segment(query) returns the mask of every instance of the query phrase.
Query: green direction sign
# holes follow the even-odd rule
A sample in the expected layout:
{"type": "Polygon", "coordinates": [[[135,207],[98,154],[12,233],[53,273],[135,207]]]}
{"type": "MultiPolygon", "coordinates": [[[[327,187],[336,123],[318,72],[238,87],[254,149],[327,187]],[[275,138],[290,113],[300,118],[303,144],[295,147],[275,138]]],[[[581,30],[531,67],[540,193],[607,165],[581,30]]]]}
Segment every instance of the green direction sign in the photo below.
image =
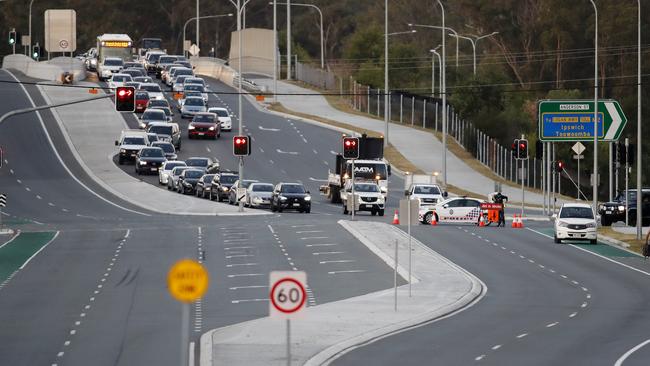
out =
{"type": "MultiPolygon", "coordinates": [[[[594,100],[543,100],[538,103],[539,123],[539,139],[543,141],[567,141],[571,142],[584,141],[594,141],[594,100]]],[[[627,119],[617,101],[611,100],[598,100],[598,121],[597,132],[599,141],[617,141],[626,125],[627,119]]]]}

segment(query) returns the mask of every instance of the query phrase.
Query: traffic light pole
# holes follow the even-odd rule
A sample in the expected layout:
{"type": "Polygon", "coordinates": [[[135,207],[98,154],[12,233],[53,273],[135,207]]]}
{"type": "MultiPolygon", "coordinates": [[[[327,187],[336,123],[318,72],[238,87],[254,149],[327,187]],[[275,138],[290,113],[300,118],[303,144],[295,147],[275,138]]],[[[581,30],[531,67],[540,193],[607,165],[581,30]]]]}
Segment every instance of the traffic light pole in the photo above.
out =
{"type": "MultiPolygon", "coordinates": [[[[352,209],[351,213],[353,222],[355,219],[356,200],[355,199],[355,159],[352,159],[352,165],[351,163],[352,169],[351,174],[352,186],[351,190],[352,200],[352,209]]],[[[349,202],[349,198],[346,203],[347,205],[349,202]]]]}
{"type": "Polygon", "coordinates": [[[0,116],[0,125],[9,118],[13,116],[24,114],[32,112],[64,106],[77,104],[101,99],[114,97],[114,93],[110,93],[105,95],[92,97],[78,100],[61,103],[36,107],[21,109],[16,110],[8,112],[0,116]]]}
{"type": "MultiPolygon", "coordinates": [[[[628,156],[626,156],[625,170],[625,223],[627,227],[629,224],[629,192],[629,159],[627,159],[628,156]]],[[[625,138],[625,147],[626,147],[625,151],[627,155],[629,147],[629,138],[625,138]]],[[[637,195],[641,194],[641,192],[637,192],[637,195]]],[[[640,210],[640,207],[637,207],[637,210],[640,210]]]]}

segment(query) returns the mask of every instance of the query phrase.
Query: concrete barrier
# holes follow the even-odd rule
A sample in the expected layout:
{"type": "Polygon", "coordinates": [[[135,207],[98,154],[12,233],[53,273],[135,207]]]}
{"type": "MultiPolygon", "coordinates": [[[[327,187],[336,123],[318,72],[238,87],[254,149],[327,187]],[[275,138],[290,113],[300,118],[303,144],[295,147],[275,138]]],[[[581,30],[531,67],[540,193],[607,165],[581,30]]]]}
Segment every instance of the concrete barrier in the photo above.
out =
{"type": "Polygon", "coordinates": [[[3,58],[2,68],[7,69],[13,69],[19,71],[28,76],[37,79],[60,82],[61,76],[64,72],[70,72],[74,74],[74,81],[81,81],[85,79],[86,73],[83,62],[77,59],[73,59],[61,57],[55,58],[49,61],[38,62],[24,55],[15,54],[17,55],[8,55],[3,58]]]}
{"type": "Polygon", "coordinates": [[[215,78],[232,87],[234,87],[234,80],[237,73],[234,69],[226,65],[224,60],[206,57],[202,57],[198,58],[191,58],[190,61],[195,68],[194,72],[198,75],[203,75],[215,78]]]}

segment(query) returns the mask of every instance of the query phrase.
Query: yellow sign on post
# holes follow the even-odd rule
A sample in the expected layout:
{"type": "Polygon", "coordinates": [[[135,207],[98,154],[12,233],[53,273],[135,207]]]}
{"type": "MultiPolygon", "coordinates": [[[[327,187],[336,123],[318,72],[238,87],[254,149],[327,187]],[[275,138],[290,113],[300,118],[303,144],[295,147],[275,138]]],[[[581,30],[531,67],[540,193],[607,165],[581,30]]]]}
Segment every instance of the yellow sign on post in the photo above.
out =
{"type": "Polygon", "coordinates": [[[175,263],[169,271],[167,279],[169,292],[175,299],[181,302],[190,303],[199,299],[204,295],[207,290],[209,282],[208,273],[204,267],[198,262],[188,259],[184,259],[175,263]]]}

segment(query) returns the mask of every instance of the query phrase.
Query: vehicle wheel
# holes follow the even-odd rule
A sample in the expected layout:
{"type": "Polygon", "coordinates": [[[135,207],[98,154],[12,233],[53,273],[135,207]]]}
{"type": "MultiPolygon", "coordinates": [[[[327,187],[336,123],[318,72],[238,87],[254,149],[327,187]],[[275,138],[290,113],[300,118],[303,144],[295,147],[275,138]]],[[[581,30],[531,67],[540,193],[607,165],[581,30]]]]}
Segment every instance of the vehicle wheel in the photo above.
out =
{"type": "Polygon", "coordinates": [[[432,218],[433,218],[433,214],[432,212],[428,212],[424,217],[423,219],[425,224],[431,224],[432,218]]]}
{"type": "Polygon", "coordinates": [[[377,211],[376,210],[372,210],[371,212],[371,216],[376,216],[377,215],[377,211]]]}
{"type": "Polygon", "coordinates": [[[597,245],[597,239],[592,239],[594,240],[590,240],[590,244],[595,245],[597,245]]]}
{"type": "Polygon", "coordinates": [[[311,212],[311,208],[310,207],[306,209],[305,212],[305,213],[309,214],[311,212]]]}
{"type": "Polygon", "coordinates": [[[272,212],[276,212],[277,208],[276,210],[276,206],[272,203],[271,204],[271,210],[272,212]]]}
{"type": "Polygon", "coordinates": [[[303,210],[302,208],[298,210],[299,213],[303,213],[304,212],[304,208],[303,210]]]}
{"type": "Polygon", "coordinates": [[[138,169],[136,165],[135,172],[137,175],[141,175],[141,173],[138,169]]]}
{"type": "Polygon", "coordinates": [[[343,214],[346,215],[348,214],[348,211],[347,206],[344,202],[343,209],[343,214]]]}
{"type": "Polygon", "coordinates": [[[220,133],[216,135],[216,138],[220,138],[220,133]]]}
{"type": "Polygon", "coordinates": [[[379,216],[384,216],[384,209],[380,209],[379,212],[379,216]]]}
{"type": "Polygon", "coordinates": [[[123,165],[124,164],[124,160],[120,157],[118,160],[119,165],[123,165]]]}
{"type": "Polygon", "coordinates": [[[331,198],[330,196],[331,203],[341,203],[342,201],[340,197],[340,191],[339,187],[331,186],[330,187],[330,192],[331,198]]]}
{"type": "Polygon", "coordinates": [[[171,187],[168,183],[167,187],[168,191],[171,191],[171,187]]]}
{"type": "Polygon", "coordinates": [[[195,190],[195,195],[198,199],[199,196],[199,194],[198,190],[199,189],[195,190]]]}
{"type": "Polygon", "coordinates": [[[278,206],[277,209],[278,212],[283,212],[283,208],[280,206],[278,206]]]}
{"type": "Polygon", "coordinates": [[[561,241],[558,237],[557,239],[557,236],[554,236],[554,243],[558,244],[562,242],[561,241]]]}

